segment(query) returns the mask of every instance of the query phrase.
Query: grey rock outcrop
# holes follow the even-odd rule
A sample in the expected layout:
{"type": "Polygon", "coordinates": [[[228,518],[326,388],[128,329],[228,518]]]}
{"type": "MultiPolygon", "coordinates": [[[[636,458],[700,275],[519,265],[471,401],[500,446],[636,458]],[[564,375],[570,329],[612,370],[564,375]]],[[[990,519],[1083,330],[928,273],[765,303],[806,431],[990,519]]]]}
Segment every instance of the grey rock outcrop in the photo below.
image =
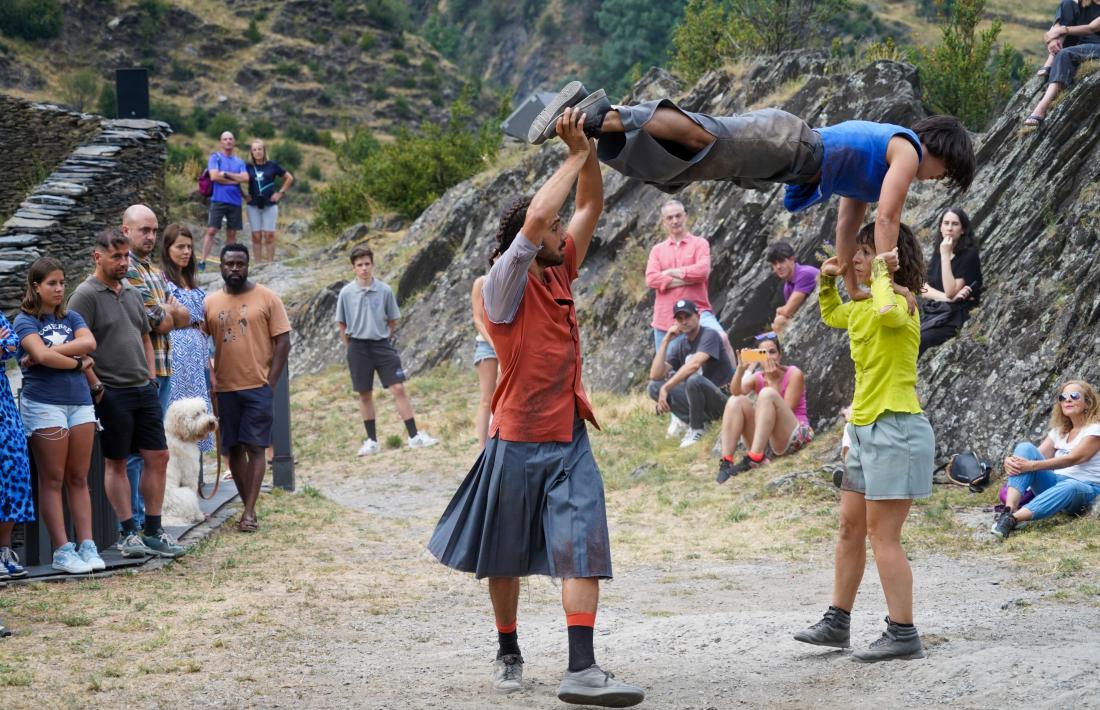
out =
{"type": "Polygon", "coordinates": [[[0,228],[0,309],[11,314],[23,296],[26,266],[38,256],[49,255],[61,260],[72,283],[89,270],[93,235],[104,228],[120,224],[123,211],[133,203],[145,203],[159,211],[165,203],[164,174],[168,125],[149,120],[110,120],[0,95],[0,169],[13,178],[0,187],[0,215],[6,220],[0,228]]]}

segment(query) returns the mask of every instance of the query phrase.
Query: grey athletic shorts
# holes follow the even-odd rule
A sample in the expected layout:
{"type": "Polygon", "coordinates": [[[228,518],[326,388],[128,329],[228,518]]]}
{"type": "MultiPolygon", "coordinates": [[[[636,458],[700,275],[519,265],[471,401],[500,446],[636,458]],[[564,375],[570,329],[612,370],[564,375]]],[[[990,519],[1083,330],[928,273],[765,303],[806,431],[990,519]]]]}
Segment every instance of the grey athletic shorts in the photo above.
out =
{"type": "Polygon", "coordinates": [[[824,151],[820,136],[798,117],[778,109],[764,109],[730,117],[717,117],[684,111],[668,99],[617,108],[626,132],[603,134],[598,141],[597,155],[600,160],[628,177],[639,179],[672,194],[692,182],[712,180],[730,181],[746,189],[768,190],[774,183],[806,184],[819,174],[824,151]],[[681,112],[715,137],[715,141],[697,153],[692,153],[682,146],[654,138],[641,129],[652,117],[658,107],[671,108],[681,112]]]}
{"type": "Polygon", "coordinates": [[[841,489],[862,493],[869,500],[912,499],[929,497],[932,492],[935,444],[933,430],[924,414],[884,412],[872,424],[865,426],[847,425],[851,442],[841,489]]]}
{"type": "Polygon", "coordinates": [[[492,438],[449,504],[436,527],[427,548],[446,566],[475,574],[477,578],[546,575],[557,578],[611,578],[612,572],[602,478],[593,457],[584,421],[578,418],[574,423],[572,442],[515,442],[492,438]]]}

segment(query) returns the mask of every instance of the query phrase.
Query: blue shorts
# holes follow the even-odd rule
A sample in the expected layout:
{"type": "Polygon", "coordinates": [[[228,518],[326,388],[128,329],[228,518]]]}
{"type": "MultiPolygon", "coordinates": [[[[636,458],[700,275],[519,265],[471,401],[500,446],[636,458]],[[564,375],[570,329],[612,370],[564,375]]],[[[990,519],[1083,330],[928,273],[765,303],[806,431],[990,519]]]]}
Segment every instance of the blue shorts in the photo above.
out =
{"type": "Polygon", "coordinates": [[[499,359],[491,343],[481,340],[476,340],[473,361],[475,366],[483,360],[490,359],[499,359]]]}
{"type": "Polygon", "coordinates": [[[61,405],[36,402],[25,397],[20,398],[20,413],[25,433],[28,438],[36,431],[42,429],[58,428],[68,430],[80,425],[96,421],[94,405],[61,405]]]}
{"type": "Polygon", "coordinates": [[[428,547],[441,563],[460,571],[472,572],[478,577],[517,577],[535,574],[561,578],[611,578],[612,572],[602,479],[592,454],[584,421],[578,418],[574,424],[572,442],[514,442],[492,437],[438,522],[428,547]]]}
{"type": "Polygon", "coordinates": [[[232,448],[242,445],[249,445],[265,448],[271,444],[271,435],[273,420],[273,391],[269,386],[265,385],[259,388],[217,393],[219,427],[221,434],[221,450],[223,454],[228,454],[232,448]]]}

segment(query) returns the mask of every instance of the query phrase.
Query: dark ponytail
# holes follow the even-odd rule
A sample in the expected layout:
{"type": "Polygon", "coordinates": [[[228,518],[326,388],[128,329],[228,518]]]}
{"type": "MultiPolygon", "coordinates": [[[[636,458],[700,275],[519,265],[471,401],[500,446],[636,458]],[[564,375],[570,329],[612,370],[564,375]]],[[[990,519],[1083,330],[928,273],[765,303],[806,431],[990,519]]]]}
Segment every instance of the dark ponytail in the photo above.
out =
{"type": "Polygon", "coordinates": [[[490,265],[508,249],[525,222],[527,210],[532,200],[532,196],[521,196],[513,201],[501,216],[496,236],[497,246],[494,252],[490,255],[489,260],[490,265]]]}

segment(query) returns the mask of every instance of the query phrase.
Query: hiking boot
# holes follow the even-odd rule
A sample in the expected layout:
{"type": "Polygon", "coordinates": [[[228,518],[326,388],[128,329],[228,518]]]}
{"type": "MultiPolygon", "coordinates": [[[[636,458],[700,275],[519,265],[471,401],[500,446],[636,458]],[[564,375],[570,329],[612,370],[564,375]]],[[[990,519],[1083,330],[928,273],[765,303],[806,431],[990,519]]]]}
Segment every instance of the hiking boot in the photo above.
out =
{"type": "Polygon", "coordinates": [[[19,579],[27,576],[27,572],[20,563],[17,554],[9,547],[2,547],[0,550],[0,579],[19,579]]]}
{"type": "Polygon", "coordinates": [[[1017,523],[1011,511],[1004,510],[997,518],[990,530],[991,533],[1002,540],[1008,537],[1011,532],[1016,528],[1017,523]]]}
{"type": "Polygon", "coordinates": [[[142,535],[142,541],[151,555],[167,558],[177,558],[183,556],[186,551],[184,547],[180,545],[162,528],[154,536],[142,535]]]}
{"type": "Polygon", "coordinates": [[[146,545],[142,536],[135,531],[124,535],[118,544],[118,548],[122,556],[128,558],[134,558],[145,557],[153,553],[146,545]]]}
{"type": "Polygon", "coordinates": [[[680,443],[680,448],[687,448],[693,446],[701,440],[706,432],[702,429],[697,429],[689,428],[683,437],[680,443]]]}
{"type": "Polygon", "coordinates": [[[666,433],[667,437],[672,438],[682,437],[688,427],[686,423],[678,418],[675,414],[670,414],[670,422],[666,433]]]}
{"type": "Polygon", "coordinates": [[[362,445],[358,451],[357,456],[362,457],[375,454],[381,451],[381,448],[377,441],[369,438],[364,440],[362,445]]]}
{"type": "Polygon", "coordinates": [[[735,471],[734,468],[735,464],[730,460],[722,458],[720,462],[718,473],[715,480],[718,484],[722,484],[727,481],[730,477],[737,475],[741,471],[735,471]]]}
{"type": "Polygon", "coordinates": [[[850,615],[839,609],[830,607],[821,620],[804,630],[797,632],[794,636],[795,640],[809,644],[843,649],[850,647],[850,615]]]}
{"type": "Polygon", "coordinates": [[[88,562],[84,561],[78,553],[74,543],[68,542],[55,550],[53,554],[51,567],[55,570],[71,574],[86,574],[92,572],[93,568],[88,562]]]}
{"type": "Polygon", "coordinates": [[[12,635],[12,631],[8,627],[4,626],[2,622],[0,622],[0,638],[10,637],[12,635]]]}
{"type": "Polygon", "coordinates": [[[523,658],[518,654],[507,654],[498,658],[494,661],[491,682],[493,688],[497,693],[508,694],[522,690],[523,658]]]}
{"type": "Polygon", "coordinates": [[[528,141],[532,144],[538,145],[555,135],[554,125],[566,108],[576,105],[584,98],[587,92],[583,85],[580,81],[572,81],[565,85],[556,96],[538,115],[531,124],[528,133],[528,141]]]}
{"type": "Polygon", "coordinates": [[[925,657],[920,639],[915,627],[902,628],[886,617],[887,628],[880,638],[872,643],[867,649],[853,652],[852,658],[857,661],[870,663],[888,660],[894,660],[917,659],[925,657]]]}
{"type": "Polygon", "coordinates": [[[592,705],[604,707],[628,707],[636,705],[644,700],[645,692],[642,688],[632,686],[614,679],[613,674],[604,671],[596,664],[578,672],[566,671],[559,687],[558,698],[563,702],[582,705],[592,705]]]}
{"type": "Polygon", "coordinates": [[[730,469],[730,476],[737,475],[770,463],[770,459],[764,458],[760,462],[753,461],[748,455],[744,455],[740,461],[735,464],[731,464],[730,469]]]}
{"type": "Polygon", "coordinates": [[[77,550],[77,553],[83,561],[90,565],[93,571],[98,571],[106,569],[105,563],[99,553],[96,545],[93,540],[84,540],[77,550]]]}
{"type": "Polygon", "coordinates": [[[439,440],[420,430],[417,435],[408,439],[408,448],[424,448],[433,446],[439,443],[439,440]]]}

